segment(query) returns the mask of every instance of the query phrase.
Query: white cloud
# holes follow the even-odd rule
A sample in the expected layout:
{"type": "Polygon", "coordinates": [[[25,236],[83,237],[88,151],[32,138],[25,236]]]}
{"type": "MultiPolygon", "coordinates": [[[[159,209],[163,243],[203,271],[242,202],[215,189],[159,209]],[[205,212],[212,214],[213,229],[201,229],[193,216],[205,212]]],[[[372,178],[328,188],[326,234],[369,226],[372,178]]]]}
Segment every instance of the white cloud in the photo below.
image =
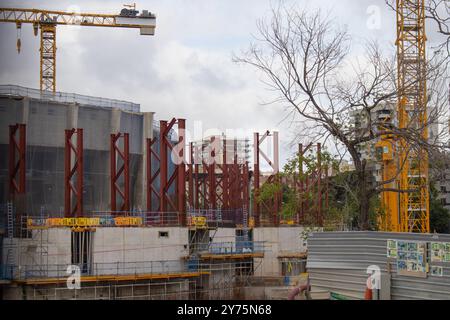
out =
{"type": "MultiPolygon", "coordinates": [[[[272,5],[276,7],[277,1],[272,0],[173,0],[161,1],[150,0],[138,2],[138,10],[147,9],[157,14],[156,36],[152,37],[140,36],[137,30],[57,26],[57,90],[127,100],[140,103],[143,111],[155,111],[157,119],[169,119],[173,116],[187,118],[188,129],[197,120],[201,120],[204,128],[257,130],[262,131],[279,127],[282,153],[281,160],[287,156],[290,149],[288,145],[292,130],[288,122],[278,124],[286,115],[279,106],[261,106],[260,102],[270,100],[269,93],[259,81],[259,74],[249,67],[236,65],[231,60],[232,53],[246,48],[256,30],[256,20],[268,14],[272,5]]],[[[381,44],[392,44],[395,39],[395,16],[380,1],[358,0],[321,0],[316,2],[298,1],[286,1],[300,6],[320,7],[337,17],[339,22],[348,24],[349,31],[354,36],[355,50],[363,38],[370,37],[380,39],[381,44]],[[370,30],[366,27],[367,7],[374,4],[381,6],[381,30],[370,30]]],[[[14,50],[16,33],[14,24],[0,24],[0,35],[3,44],[0,49],[0,83],[11,83],[38,88],[39,66],[38,38],[33,37],[31,26],[22,26],[22,52],[19,57],[14,50]]],[[[23,1],[2,1],[2,6],[31,7],[66,10],[77,9],[87,12],[119,13],[124,1],[23,1]]]]}

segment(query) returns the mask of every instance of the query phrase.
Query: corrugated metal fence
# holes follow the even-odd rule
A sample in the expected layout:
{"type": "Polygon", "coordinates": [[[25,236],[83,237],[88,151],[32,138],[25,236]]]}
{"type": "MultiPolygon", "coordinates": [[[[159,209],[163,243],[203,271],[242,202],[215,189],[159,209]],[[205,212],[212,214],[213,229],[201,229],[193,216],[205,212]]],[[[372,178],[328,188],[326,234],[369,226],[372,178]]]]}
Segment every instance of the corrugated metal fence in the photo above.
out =
{"type": "Polygon", "coordinates": [[[397,260],[387,257],[387,240],[391,239],[396,240],[416,241],[427,242],[427,260],[430,264],[431,250],[431,242],[450,242],[450,234],[424,234],[402,233],[368,232],[328,232],[310,233],[308,240],[308,248],[307,269],[310,275],[313,292],[326,291],[340,294],[355,299],[363,299],[368,277],[367,268],[372,265],[379,266],[383,278],[390,279],[390,299],[450,299],[450,262],[432,262],[433,265],[442,266],[442,276],[434,276],[428,272],[424,278],[401,275],[397,274],[397,260]]]}

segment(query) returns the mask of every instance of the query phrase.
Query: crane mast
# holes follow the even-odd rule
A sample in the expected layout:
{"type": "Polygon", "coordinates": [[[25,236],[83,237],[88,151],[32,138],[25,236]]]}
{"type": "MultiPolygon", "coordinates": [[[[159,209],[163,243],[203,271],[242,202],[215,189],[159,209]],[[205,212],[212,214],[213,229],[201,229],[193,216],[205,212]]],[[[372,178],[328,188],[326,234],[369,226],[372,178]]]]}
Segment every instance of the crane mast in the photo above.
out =
{"type": "MultiPolygon", "coordinates": [[[[428,139],[427,120],[426,58],[425,53],[426,36],[425,31],[425,7],[424,0],[397,0],[397,73],[399,96],[397,110],[399,129],[413,128],[421,133],[423,139],[428,139]]],[[[420,148],[411,146],[406,139],[400,137],[398,147],[399,155],[398,159],[400,171],[398,184],[400,189],[407,192],[399,192],[399,214],[400,222],[398,232],[415,232],[426,233],[430,232],[429,218],[428,159],[426,151],[420,148]]]]}
{"type": "MultiPolygon", "coordinates": [[[[155,25],[156,19],[155,15],[144,9],[139,16],[137,10],[133,9],[122,9],[119,15],[88,13],[80,13],[57,11],[34,9],[10,8],[0,8],[0,22],[8,22],[15,23],[19,31],[23,23],[29,23],[33,25],[34,33],[37,37],[40,28],[40,90],[56,92],[56,25],[78,25],[83,26],[106,27],[135,28],[140,29],[140,35],[154,35],[155,25]]],[[[20,52],[20,39],[18,39],[18,49],[20,52]]]]}

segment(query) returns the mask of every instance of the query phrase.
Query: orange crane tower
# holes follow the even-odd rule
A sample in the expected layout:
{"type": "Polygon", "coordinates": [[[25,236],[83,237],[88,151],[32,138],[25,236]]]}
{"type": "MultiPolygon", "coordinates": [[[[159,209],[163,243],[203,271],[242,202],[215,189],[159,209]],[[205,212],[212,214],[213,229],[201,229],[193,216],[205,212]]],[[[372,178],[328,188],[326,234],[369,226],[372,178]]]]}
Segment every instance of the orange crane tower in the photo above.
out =
{"type": "MultiPolygon", "coordinates": [[[[0,8],[0,22],[10,22],[15,23],[19,32],[23,23],[31,23],[36,37],[40,28],[40,90],[56,92],[56,25],[73,25],[103,27],[140,28],[140,35],[154,35],[156,24],[156,19],[155,15],[144,9],[141,14],[135,9],[135,5],[132,5],[130,9],[124,8],[118,15],[89,13],[80,13],[34,9],[12,8],[0,8]]],[[[17,42],[17,48],[20,53],[20,37],[17,42]]]]}
{"type": "MultiPolygon", "coordinates": [[[[390,182],[386,187],[394,187],[407,192],[382,192],[382,200],[386,215],[380,222],[380,228],[387,231],[430,233],[428,170],[428,158],[425,150],[411,147],[407,140],[387,133],[376,146],[384,149],[381,159],[383,163],[383,179],[390,182]],[[389,181],[396,177],[395,181],[389,181]]],[[[426,56],[425,47],[426,42],[425,25],[425,7],[424,0],[396,0],[397,28],[397,77],[399,96],[397,107],[397,119],[399,129],[413,128],[420,131],[424,140],[428,139],[427,120],[426,56]]]]}
{"type": "MultiPolygon", "coordinates": [[[[398,113],[399,128],[411,128],[420,129],[423,139],[428,139],[427,120],[426,58],[425,47],[426,43],[425,24],[425,7],[424,0],[397,0],[397,45],[398,73],[397,77],[399,94],[398,113]]],[[[400,165],[404,163],[400,174],[399,185],[401,190],[415,190],[411,192],[402,192],[399,197],[400,219],[399,232],[412,232],[429,233],[430,229],[429,222],[429,197],[428,174],[428,159],[426,151],[422,149],[411,148],[405,139],[400,139],[399,150],[399,157],[400,165]]]]}

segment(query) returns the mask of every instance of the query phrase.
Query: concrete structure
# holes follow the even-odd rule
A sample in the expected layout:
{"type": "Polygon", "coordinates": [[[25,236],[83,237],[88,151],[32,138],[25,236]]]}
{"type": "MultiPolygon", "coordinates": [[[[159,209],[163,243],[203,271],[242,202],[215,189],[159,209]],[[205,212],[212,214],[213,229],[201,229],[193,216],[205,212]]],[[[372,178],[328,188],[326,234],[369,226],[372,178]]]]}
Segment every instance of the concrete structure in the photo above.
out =
{"type": "MultiPolygon", "coordinates": [[[[25,160],[26,188],[25,197],[12,201],[14,211],[20,203],[21,214],[34,218],[29,221],[18,219],[19,215],[7,213],[6,203],[10,200],[8,157],[0,157],[0,225],[8,227],[1,230],[0,246],[2,250],[0,264],[3,299],[230,299],[239,296],[239,289],[245,285],[250,277],[275,277],[277,287],[282,277],[298,275],[303,269],[298,266],[305,248],[300,235],[303,228],[295,227],[246,229],[245,223],[218,224],[207,228],[194,225],[181,227],[177,217],[172,217],[173,212],[165,212],[166,225],[157,220],[147,221],[160,216],[142,214],[146,207],[147,174],[146,157],[147,138],[159,137],[159,127],[154,121],[153,112],[139,112],[139,105],[129,102],[63,93],[54,95],[42,94],[36,90],[14,86],[0,86],[0,154],[9,155],[9,125],[26,124],[25,160]],[[98,219],[123,218],[129,215],[146,218],[145,223],[124,227],[119,224],[108,226],[53,225],[49,223],[65,216],[64,205],[66,142],[65,129],[83,129],[83,210],[79,218],[93,217],[98,219]],[[129,133],[130,189],[130,210],[111,213],[111,134],[129,133]],[[82,289],[73,292],[65,284],[72,267],[79,267],[82,289]],[[46,221],[41,227],[33,222],[46,221]]],[[[238,139],[236,144],[238,163],[242,164],[249,160],[249,139],[238,139]]],[[[232,162],[235,140],[227,140],[221,137],[217,155],[218,164],[223,163],[223,145],[227,147],[227,159],[232,162]]],[[[227,220],[231,219],[228,212],[218,209],[217,216],[227,220]]],[[[169,160],[168,175],[174,172],[174,164],[169,160]]],[[[159,143],[154,143],[155,158],[159,153],[159,143]]],[[[159,190],[159,179],[155,179],[153,188],[159,190]]],[[[168,135],[174,143],[178,138],[172,133],[168,135]]],[[[160,167],[151,165],[153,175],[160,167]]],[[[207,147],[209,139],[200,143],[207,147]]]]}
{"type": "Polygon", "coordinates": [[[198,150],[203,150],[203,152],[199,152],[200,157],[198,159],[194,159],[195,163],[199,163],[199,165],[202,161],[211,161],[215,160],[218,165],[223,163],[223,151],[225,145],[227,163],[233,163],[234,159],[234,149],[236,144],[237,163],[244,164],[245,162],[250,160],[250,143],[248,138],[243,138],[235,139],[226,137],[222,134],[221,136],[217,136],[216,139],[211,142],[212,136],[203,138],[201,141],[194,141],[192,146],[198,150]],[[211,149],[214,149],[215,153],[214,159],[211,159],[211,149]]]}
{"type": "Polygon", "coordinates": [[[253,237],[254,241],[265,241],[265,251],[264,258],[259,258],[255,259],[255,264],[261,263],[260,267],[256,270],[255,275],[264,277],[273,276],[278,276],[283,275],[283,263],[287,263],[290,261],[285,261],[284,257],[291,257],[292,263],[297,261],[296,257],[303,253],[306,253],[306,245],[302,237],[303,227],[279,226],[281,227],[267,227],[255,228],[253,231],[253,237]]]}
{"type": "MultiPolygon", "coordinates": [[[[36,95],[36,90],[11,86],[0,86],[0,154],[8,155],[8,134],[9,126],[18,123],[26,124],[27,135],[26,150],[26,214],[35,216],[42,215],[61,216],[64,206],[64,163],[65,129],[83,128],[84,152],[84,211],[87,216],[93,211],[110,211],[110,134],[120,132],[130,133],[130,209],[145,210],[146,205],[145,192],[146,187],[145,144],[146,138],[151,138],[159,133],[159,127],[154,125],[154,112],[139,112],[139,105],[123,101],[59,93],[55,96],[47,95],[36,95]]],[[[0,204],[5,203],[8,197],[8,159],[5,155],[0,161],[0,204]]],[[[175,166],[169,161],[169,171],[173,170],[175,166]]],[[[159,189],[159,181],[155,181],[155,187],[159,189]]],[[[152,170],[157,171],[156,166],[152,170]]]]}

